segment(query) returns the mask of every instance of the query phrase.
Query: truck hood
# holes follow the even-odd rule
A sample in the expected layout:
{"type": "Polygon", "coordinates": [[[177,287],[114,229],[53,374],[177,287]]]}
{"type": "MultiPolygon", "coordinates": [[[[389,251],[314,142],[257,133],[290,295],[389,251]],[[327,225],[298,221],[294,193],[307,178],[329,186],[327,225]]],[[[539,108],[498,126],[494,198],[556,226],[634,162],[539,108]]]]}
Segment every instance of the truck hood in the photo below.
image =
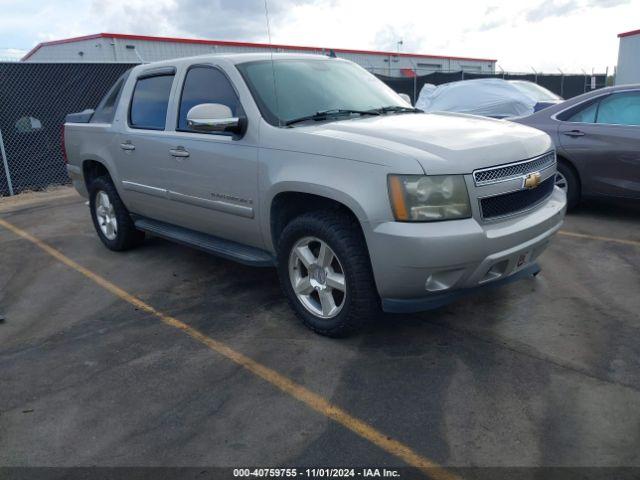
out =
{"type": "Polygon", "coordinates": [[[408,113],[359,118],[295,128],[309,140],[303,143],[311,148],[315,145],[331,143],[327,139],[335,140],[343,148],[336,148],[336,156],[375,163],[392,164],[394,155],[415,158],[426,174],[467,174],[476,169],[530,158],[542,154],[554,147],[547,134],[535,129],[506,121],[455,113],[416,114],[408,113]],[[378,155],[372,155],[371,148],[378,150],[378,155]],[[366,157],[356,158],[360,150],[366,157]],[[348,144],[361,148],[345,148],[348,144]],[[316,142],[320,138],[324,138],[324,142],[316,142]]]}

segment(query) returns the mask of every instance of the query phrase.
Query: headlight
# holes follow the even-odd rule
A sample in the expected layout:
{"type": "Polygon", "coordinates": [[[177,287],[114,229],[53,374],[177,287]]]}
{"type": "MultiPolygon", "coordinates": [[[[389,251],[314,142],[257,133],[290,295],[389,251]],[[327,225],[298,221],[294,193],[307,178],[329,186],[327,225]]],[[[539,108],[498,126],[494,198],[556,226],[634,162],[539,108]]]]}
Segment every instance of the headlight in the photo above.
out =
{"type": "Polygon", "coordinates": [[[444,175],[432,176],[410,175],[388,175],[390,201],[396,220],[403,221],[421,222],[467,218],[471,217],[471,211],[468,193],[464,179],[462,175],[444,175]]]}

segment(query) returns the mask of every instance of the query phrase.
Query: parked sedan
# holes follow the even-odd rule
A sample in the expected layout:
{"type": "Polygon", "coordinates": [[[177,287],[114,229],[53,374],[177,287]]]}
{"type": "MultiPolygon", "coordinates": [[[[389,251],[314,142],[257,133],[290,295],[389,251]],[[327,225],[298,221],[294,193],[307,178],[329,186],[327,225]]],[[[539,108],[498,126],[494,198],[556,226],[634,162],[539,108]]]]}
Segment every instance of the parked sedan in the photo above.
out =
{"type": "Polygon", "coordinates": [[[550,107],[526,117],[513,120],[539,129],[549,134],[556,144],[558,163],[557,185],[566,191],[569,208],[576,206],[583,197],[612,197],[640,199],[640,84],[599,89],[573,98],[561,104],[550,107]]]}

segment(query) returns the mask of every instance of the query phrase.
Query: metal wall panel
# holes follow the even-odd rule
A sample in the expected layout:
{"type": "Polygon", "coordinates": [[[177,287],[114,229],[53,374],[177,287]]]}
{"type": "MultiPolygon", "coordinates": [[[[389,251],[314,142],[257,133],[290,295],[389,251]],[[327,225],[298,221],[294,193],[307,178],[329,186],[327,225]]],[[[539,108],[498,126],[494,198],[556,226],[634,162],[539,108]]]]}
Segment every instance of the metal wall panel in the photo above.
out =
{"type": "Polygon", "coordinates": [[[618,85],[640,83],[640,34],[636,35],[628,36],[620,38],[618,61],[615,84],[618,85]]]}
{"type": "MultiPolygon", "coordinates": [[[[113,38],[88,39],[53,45],[42,45],[27,61],[76,62],[80,61],[93,62],[150,62],[192,56],[216,53],[234,53],[267,52],[271,50],[267,47],[255,46],[229,46],[179,42],[113,38]]],[[[402,69],[428,69],[417,64],[439,65],[441,71],[447,71],[467,69],[484,73],[493,73],[495,69],[495,62],[446,58],[411,56],[381,55],[377,53],[343,52],[335,52],[338,57],[348,59],[370,70],[390,76],[403,76],[402,69]]],[[[289,48],[285,49],[277,48],[278,52],[328,54],[330,49],[319,48],[314,50],[289,48]]]]}

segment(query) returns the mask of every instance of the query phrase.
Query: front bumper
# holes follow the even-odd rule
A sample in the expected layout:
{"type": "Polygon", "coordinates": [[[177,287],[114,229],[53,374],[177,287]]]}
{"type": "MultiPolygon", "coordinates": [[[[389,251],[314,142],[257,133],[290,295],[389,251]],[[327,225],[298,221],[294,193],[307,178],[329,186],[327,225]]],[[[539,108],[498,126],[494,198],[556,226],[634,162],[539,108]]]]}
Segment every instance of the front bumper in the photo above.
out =
{"type": "Polygon", "coordinates": [[[440,306],[481,287],[501,284],[531,275],[540,271],[535,261],[548,245],[551,238],[562,225],[566,204],[565,194],[557,188],[546,201],[529,212],[493,223],[481,223],[473,218],[461,220],[429,223],[411,223],[389,222],[380,224],[371,231],[367,237],[377,289],[382,299],[383,309],[390,312],[404,312],[419,311],[440,306]]]}

